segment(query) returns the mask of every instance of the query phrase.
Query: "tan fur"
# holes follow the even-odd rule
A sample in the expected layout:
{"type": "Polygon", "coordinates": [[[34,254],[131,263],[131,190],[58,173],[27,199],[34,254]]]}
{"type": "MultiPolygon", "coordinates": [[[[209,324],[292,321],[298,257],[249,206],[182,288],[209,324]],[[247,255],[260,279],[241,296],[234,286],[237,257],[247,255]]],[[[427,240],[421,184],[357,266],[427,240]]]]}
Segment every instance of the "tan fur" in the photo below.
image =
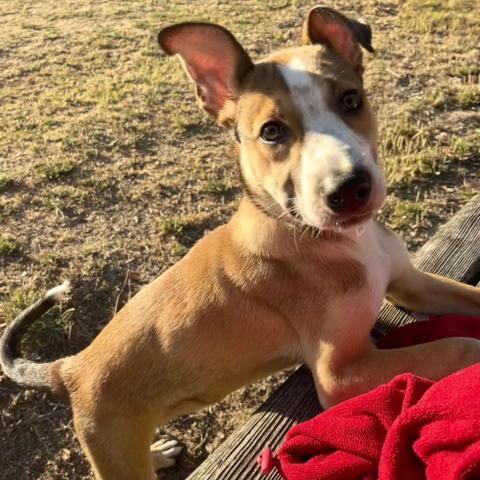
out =
{"type": "MultiPolygon", "coordinates": [[[[191,412],[219,400],[231,391],[253,380],[303,360],[312,368],[321,401],[326,406],[373,387],[405,369],[436,379],[480,358],[479,342],[451,340],[389,352],[378,351],[370,344],[369,335],[383,296],[383,290],[375,297],[368,272],[379,268],[373,261],[369,266],[346,253],[356,245],[348,236],[333,242],[307,234],[296,241],[287,227],[260,212],[245,198],[239,211],[227,225],[220,227],[198,243],[185,258],[136,295],[104,329],[89,347],[77,355],[63,361],[61,374],[72,404],[77,434],[99,478],[110,480],[154,478],[147,447],[154,428],[173,417],[191,412]],[[432,361],[425,361],[426,352],[432,361]]],[[[464,313],[480,313],[480,295],[478,290],[450,281],[437,283],[429,309],[437,313],[443,311],[432,306],[464,313]],[[449,294],[451,303],[437,301],[449,294]]],[[[425,310],[422,295],[428,286],[416,285],[411,293],[401,286],[403,272],[392,288],[403,304],[425,310]]],[[[380,251],[385,255],[390,248],[398,248],[398,239],[374,227],[380,251]]]]}
{"type": "Polygon", "coordinates": [[[337,91],[347,85],[363,88],[354,71],[321,46],[310,46],[275,54],[256,66],[244,79],[236,101],[229,99],[225,118],[234,117],[242,141],[238,148],[243,177],[250,195],[242,200],[238,211],[228,223],[207,235],[179,262],[133,297],[83,352],[55,363],[52,368],[56,387],[65,389],[72,405],[76,433],[99,480],[142,480],[155,478],[154,469],[170,464],[158,450],[151,458],[148,447],[155,427],[178,415],[186,414],[219,400],[243,384],[303,361],[312,371],[320,400],[325,407],[383,383],[404,370],[435,379],[480,359],[480,343],[474,340],[451,339],[403,349],[379,352],[371,343],[370,333],[385,295],[404,307],[431,313],[451,312],[480,315],[480,293],[478,289],[419,272],[412,267],[402,241],[370,219],[364,223],[364,232],[322,230],[299,224],[287,216],[284,203],[290,182],[301,196],[297,175],[305,133],[303,120],[277,67],[299,56],[315,70],[315,88],[328,88],[330,108],[376,152],[376,122],[368,104],[360,115],[347,117],[339,112],[334,100],[337,91]],[[286,144],[269,146],[257,139],[263,122],[278,118],[288,124],[293,133],[286,144]]]}

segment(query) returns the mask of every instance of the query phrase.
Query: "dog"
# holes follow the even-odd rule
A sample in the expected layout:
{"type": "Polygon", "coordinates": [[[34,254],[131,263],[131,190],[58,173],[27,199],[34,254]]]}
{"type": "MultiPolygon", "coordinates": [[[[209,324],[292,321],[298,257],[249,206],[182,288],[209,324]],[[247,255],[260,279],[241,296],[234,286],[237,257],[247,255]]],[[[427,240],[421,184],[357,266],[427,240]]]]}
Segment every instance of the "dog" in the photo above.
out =
{"type": "Polygon", "coordinates": [[[426,313],[480,315],[480,289],[414,269],[402,240],[373,218],[385,199],[386,189],[377,151],[377,124],[363,87],[362,49],[372,51],[370,27],[331,9],[318,6],[310,11],[303,26],[301,46],[276,52],[255,64],[231,33],[219,25],[204,23],[184,23],[167,27],[158,34],[159,44],[168,55],[177,55],[195,86],[202,108],[221,125],[232,130],[246,193],[231,220],[199,241],[185,257],[133,297],[90,344],[78,354],[41,365],[22,358],[18,346],[24,330],[61,298],[68,285],[51,289],[44,298],[23,312],[5,329],[0,344],[0,360],[4,373],[19,384],[44,387],[67,398],[71,404],[76,434],[98,480],[153,480],[156,470],[171,465],[180,448],[173,442],[150,446],[155,427],[173,418],[205,407],[251,381],[304,361],[311,370],[320,402],[326,407],[371,389],[402,372],[411,372],[435,380],[480,360],[480,341],[463,338],[451,338],[406,348],[379,351],[369,337],[384,298],[408,310],[426,313]]]}

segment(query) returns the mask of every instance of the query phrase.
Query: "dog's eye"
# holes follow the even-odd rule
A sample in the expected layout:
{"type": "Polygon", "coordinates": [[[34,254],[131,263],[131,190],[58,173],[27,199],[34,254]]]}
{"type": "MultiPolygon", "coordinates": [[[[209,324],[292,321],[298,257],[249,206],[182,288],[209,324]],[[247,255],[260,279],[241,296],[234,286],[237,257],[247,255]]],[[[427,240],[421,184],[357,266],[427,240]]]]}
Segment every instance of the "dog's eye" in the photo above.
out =
{"type": "Polygon", "coordinates": [[[362,98],[358,91],[353,90],[349,90],[344,93],[341,97],[340,102],[340,106],[343,112],[352,112],[358,110],[362,105],[362,98]]]}
{"type": "Polygon", "coordinates": [[[282,143],[286,140],[287,134],[287,127],[283,124],[277,121],[269,121],[262,126],[260,134],[260,137],[264,143],[271,144],[277,144],[282,143]]]}

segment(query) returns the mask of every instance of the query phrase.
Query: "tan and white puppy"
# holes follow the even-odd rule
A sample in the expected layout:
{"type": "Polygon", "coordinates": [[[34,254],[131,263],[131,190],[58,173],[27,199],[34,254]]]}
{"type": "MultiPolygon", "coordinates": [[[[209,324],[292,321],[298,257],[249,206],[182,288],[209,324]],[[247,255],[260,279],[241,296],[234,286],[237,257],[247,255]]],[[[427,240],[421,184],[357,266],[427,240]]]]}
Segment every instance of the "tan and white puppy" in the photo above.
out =
{"type": "Polygon", "coordinates": [[[155,427],[175,417],[202,408],[252,380],[303,361],[313,374],[321,403],[326,407],[370,389],[407,370],[434,380],[480,360],[480,341],[458,337],[395,350],[377,350],[369,337],[384,297],[407,309],[431,314],[452,313],[480,315],[480,290],[414,269],[401,239],[371,219],[385,198],[385,182],[378,162],[376,122],[362,86],[362,45],[370,51],[371,29],[330,9],[318,7],[310,12],[303,28],[304,46],[278,52],[255,64],[227,29],[211,24],[190,23],[171,26],[159,32],[159,43],[167,53],[179,55],[205,109],[221,124],[234,130],[247,194],[230,222],[207,235],[179,262],[133,297],[87,348],[76,355],[41,365],[21,358],[17,344],[26,328],[57,301],[64,288],[55,289],[9,324],[0,342],[0,360],[4,373],[19,383],[46,387],[70,399],[76,432],[98,480],[153,480],[156,469],[170,465],[179,448],[173,443],[149,447],[155,427]]]}

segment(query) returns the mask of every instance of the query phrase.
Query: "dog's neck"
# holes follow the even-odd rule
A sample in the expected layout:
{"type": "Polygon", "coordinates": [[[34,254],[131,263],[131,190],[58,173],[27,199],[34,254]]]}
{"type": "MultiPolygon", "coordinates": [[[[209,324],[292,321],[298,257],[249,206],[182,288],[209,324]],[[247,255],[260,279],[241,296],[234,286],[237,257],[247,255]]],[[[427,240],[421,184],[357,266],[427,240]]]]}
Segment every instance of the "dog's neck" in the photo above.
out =
{"type": "Polygon", "coordinates": [[[248,196],[243,196],[238,210],[229,223],[233,240],[245,253],[267,259],[283,259],[294,258],[300,255],[306,255],[310,252],[318,254],[319,248],[323,248],[326,243],[332,244],[351,243],[357,235],[356,231],[349,230],[344,232],[329,230],[315,230],[310,228],[298,226],[296,227],[281,220],[276,219],[264,213],[248,196]]]}

